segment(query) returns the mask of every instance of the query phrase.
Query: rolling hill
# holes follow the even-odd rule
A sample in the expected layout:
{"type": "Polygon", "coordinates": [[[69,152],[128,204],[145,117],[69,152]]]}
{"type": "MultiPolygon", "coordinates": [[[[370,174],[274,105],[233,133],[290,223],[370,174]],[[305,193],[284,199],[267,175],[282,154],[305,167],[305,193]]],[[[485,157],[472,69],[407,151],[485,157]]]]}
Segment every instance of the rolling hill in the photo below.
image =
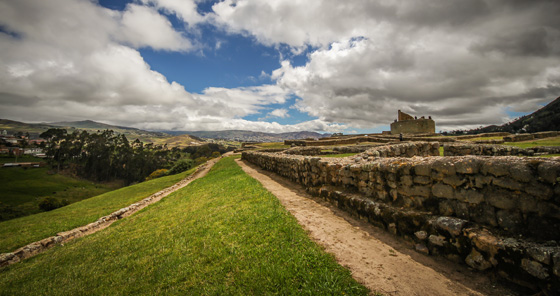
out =
{"type": "Polygon", "coordinates": [[[524,133],[532,133],[544,131],[560,131],[560,97],[556,98],[556,99],[540,109],[531,114],[519,118],[511,122],[499,126],[493,125],[467,131],[465,132],[468,134],[473,134],[495,132],[524,133]]]}

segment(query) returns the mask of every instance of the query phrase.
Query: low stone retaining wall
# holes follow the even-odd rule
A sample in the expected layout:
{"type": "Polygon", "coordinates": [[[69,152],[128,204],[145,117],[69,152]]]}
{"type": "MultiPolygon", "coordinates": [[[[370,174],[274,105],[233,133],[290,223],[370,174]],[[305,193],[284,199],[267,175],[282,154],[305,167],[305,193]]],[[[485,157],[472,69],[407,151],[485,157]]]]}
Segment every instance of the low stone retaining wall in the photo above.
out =
{"type": "Polygon", "coordinates": [[[463,261],[475,268],[482,270],[493,268],[507,278],[528,285],[536,284],[547,289],[557,289],[560,279],[560,158],[481,157],[477,156],[455,157],[437,157],[387,158],[366,156],[373,151],[368,151],[361,157],[331,159],[270,153],[249,152],[243,153],[243,159],[301,184],[312,193],[332,201],[340,207],[390,231],[417,243],[419,251],[434,254],[444,254],[448,257],[463,261]],[[532,240],[549,243],[528,243],[532,240]]]}
{"type": "Polygon", "coordinates": [[[453,143],[451,144],[444,144],[444,156],[454,156],[475,155],[498,156],[508,156],[513,155],[530,156],[537,155],[560,154],[560,147],[556,146],[552,147],[548,147],[542,146],[530,148],[521,148],[513,146],[503,145],[489,145],[479,144],[457,143],[453,143]]]}
{"type": "Polygon", "coordinates": [[[511,133],[505,132],[496,132],[492,133],[484,133],[478,134],[466,135],[456,136],[456,139],[460,140],[467,139],[477,138],[484,137],[502,137],[511,135],[511,133]]]}

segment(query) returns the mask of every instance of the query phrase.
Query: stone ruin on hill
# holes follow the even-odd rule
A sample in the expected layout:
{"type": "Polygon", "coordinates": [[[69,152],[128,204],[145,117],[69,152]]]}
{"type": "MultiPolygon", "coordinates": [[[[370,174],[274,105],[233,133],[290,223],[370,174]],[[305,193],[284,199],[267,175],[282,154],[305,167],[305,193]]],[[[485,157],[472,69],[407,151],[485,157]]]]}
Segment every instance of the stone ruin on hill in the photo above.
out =
{"type": "Polygon", "coordinates": [[[426,119],[423,115],[420,119],[398,110],[398,115],[397,119],[391,125],[391,134],[435,134],[435,122],[430,116],[426,119]]]}
{"type": "Polygon", "coordinates": [[[439,142],[405,142],[397,144],[373,146],[357,155],[343,158],[321,158],[321,147],[296,147],[285,150],[243,152],[243,159],[303,185],[309,193],[327,200],[340,208],[409,242],[420,253],[443,256],[451,260],[464,263],[477,270],[492,272],[509,281],[549,295],[560,295],[560,157],[545,158],[519,157],[519,150],[486,145],[445,143],[443,151],[456,156],[440,157],[439,142]]]}

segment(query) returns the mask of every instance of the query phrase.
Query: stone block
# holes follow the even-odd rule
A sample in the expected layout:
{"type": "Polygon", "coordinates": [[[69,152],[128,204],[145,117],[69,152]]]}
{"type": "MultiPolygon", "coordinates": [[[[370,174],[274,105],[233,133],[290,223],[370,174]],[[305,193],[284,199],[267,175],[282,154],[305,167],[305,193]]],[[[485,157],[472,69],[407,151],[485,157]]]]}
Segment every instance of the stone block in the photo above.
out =
{"type": "Polygon", "coordinates": [[[426,255],[429,255],[429,250],[425,244],[421,243],[415,245],[415,250],[426,255]]]}
{"type": "Polygon", "coordinates": [[[547,161],[539,164],[537,170],[539,178],[548,183],[553,184],[557,183],[559,175],[560,167],[557,162],[551,162],[547,161]]]}
{"type": "Polygon", "coordinates": [[[430,187],[428,186],[413,186],[412,189],[412,193],[411,191],[412,196],[430,197],[432,191],[430,187]]]}
{"type": "Polygon", "coordinates": [[[504,161],[490,160],[489,160],[483,164],[481,168],[481,172],[486,175],[491,174],[496,177],[504,176],[509,174],[509,163],[504,161]]]}
{"type": "Polygon", "coordinates": [[[542,200],[549,200],[553,195],[553,188],[550,187],[538,182],[532,182],[532,183],[524,188],[525,192],[526,192],[542,200]]]}
{"type": "Polygon", "coordinates": [[[427,176],[415,176],[413,179],[414,183],[419,184],[425,185],[426,184],[430,184],[432,183],[432,179],[427,176]]]}
{"type": "Polygon", "coordinates": [[[515,162],[509,167],[509,170],[511,177],[517,181],[527,183],[534,179],[534,175],[535,175],[532,170],[528,165],[527,163],[515,162]]]}
{"type": "Polygon", "coordinates": [[[495,213],[495,208],[483,202],[470,209],[470,213],[471,219],[475,221],[484,225],[494,226],[498,226],[497,223],[495,213]]]}
{"type": "Polygon", "coordinates": [[[448,176],[443,178],[443,182],[446,184],[453,186],[454,188],[463,185],[466,181],[466,179],[458,176],[459,175],[451,175],[453,176],[448,176]]]}
{"type": "Polygon", "coordinates": [[[438,183],[432,186],[432,193],[434,196],[449,199],[453,199],[454,197],[454,192],[453,187],[440,183],[438,183]]]}
{"type": "Polygon", "coordinates": [[[454,237],[459,236],[462,232],[463,227],[466,225],[467,221],[462,219],[451,217],[439,217],[435,220],[434,225],[438,230],[442,230],[450,234],[454,237]]]}
{"type": "Polygon", "coordinates": [[[420,163],[422,164],[416,164],[414,167],[414,173],[419,176],[430,176],[431,174],[431,168],[428,164],[424,163],[420,163]]]}
{"type": "Polygon", "coordinates": [[[493,179],[492,184],[506,189],[514,190],[518,190],[518,191],[523,189],[525,185],[508,177],[497,177],[493,179]]]}
{"type": "Polygon", "coordinates": [[[553,248],[555,247],[539,246],[536,245],[531,247],[527,248],[527,252],[530,256],[533,259],[541,263],[548,265],[550,265],[552,261],[552,255],[556,253],[560,253],[560,249],[559,247],[553,248]]]}
{"type": "Polygon", "coordinates": [[[418,239],[423,241],[424,239],[425,241],[428,236],[428,235],[426,231],[418,231],[414,233],[414,234],[418,239]]]}
{"type": "Polygon", "coordinates": [[[466,257],[465,261],[467,265],[471,266],[473,268],[481,271],[486,270],[492,267],[492,264],[484,258],[484,256],[475,249],[473,248],[470,254],[466,257]]]}
{"type": "Polygon", "coordinates": [[[439,202],[439,214],[442,215],[446,216],[450,216],[454,215],[455,211],[456,201],[454,200],[443,200],[439,202]]]}
{"type": "Polygon", "coordinates": [[[539,279],[543,280],[548,278],[549,276],[547,269],[541,264],[538,262],[524,258],[521,261],[521,266],[523,270],[524,270],[531,275],[539,279]]]}
{"type": "Polygon", "coordinates": [[[455,175],[456,173],[455,167],[452,163],[447,160],[443,159],[437,159],[432,165],[432,169],[445,175],[455,175]]]}
{"type": "Polygon", "coordinates": [[[403,186],[411,186],[415,183],[413,183],[413,178],[409,175],[404,175],[400,177],[400,182],[402,185],[403,186]]]}
{"type": "Polygon", "coordinates": [[[455,168],[457,172],[457,173],[464,174],[474,174],[478,173],[480,168],[481,164],[479,160],[474,158],[467,158],[455,163],[455,168]]]}
{"type": "Polygon", "coordinates": [[[517,200],[513,194],[506,191],[501,190],[497,190],[495,191],[490,192],[485,196],[487,196],[486,201],[491,205],[497,208],[501,209],[510,210],[516,208],[517,204],[517,200]]]}
{"type": "Polygon", "coordinates": [[[440,247],[444,246],[445,242],[445,237],[440,235],[430,235],[428,239],[431,244],[433,245],[440,246],[440,247]]]}
{"type": "Polygon", "coordinates": [[[496,218],[499,226],[505,230],[512,232],[516,232],[520,227],[523,223],[523,220],[520,213],[516,211],[497,210],[496,214],[496,218]]]}
{"type": "Polygon", "coordinates": [[[484,201],[484,195],[478,191],[474,189],[459,189],[459,190],[455,192],[455,198],[461,201],[466,202],[470,204],[478,204],[484,201]]]}

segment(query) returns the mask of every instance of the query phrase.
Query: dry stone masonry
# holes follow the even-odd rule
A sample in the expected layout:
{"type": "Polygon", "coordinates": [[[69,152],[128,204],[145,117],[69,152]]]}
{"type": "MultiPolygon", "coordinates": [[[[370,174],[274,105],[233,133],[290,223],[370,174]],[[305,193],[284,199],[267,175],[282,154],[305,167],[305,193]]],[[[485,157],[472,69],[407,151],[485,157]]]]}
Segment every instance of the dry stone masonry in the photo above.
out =
{"type": "Polygon", "coordinates": [[[560,288],[560,158],[535,158],[511,156],[467,156],[439,157],[439,143],[415,142],[375,147],[355,156],[335,159],[282,153],[244,152],[243,159],[301,184],[311,193],[330,201],[340,208],[349,212],[412,242],[418,251],[428,254],[439,254],[456,261],[461,261],[478,270],[493,270],[505,278],[533,289],[557,292],[560,288]]]}

